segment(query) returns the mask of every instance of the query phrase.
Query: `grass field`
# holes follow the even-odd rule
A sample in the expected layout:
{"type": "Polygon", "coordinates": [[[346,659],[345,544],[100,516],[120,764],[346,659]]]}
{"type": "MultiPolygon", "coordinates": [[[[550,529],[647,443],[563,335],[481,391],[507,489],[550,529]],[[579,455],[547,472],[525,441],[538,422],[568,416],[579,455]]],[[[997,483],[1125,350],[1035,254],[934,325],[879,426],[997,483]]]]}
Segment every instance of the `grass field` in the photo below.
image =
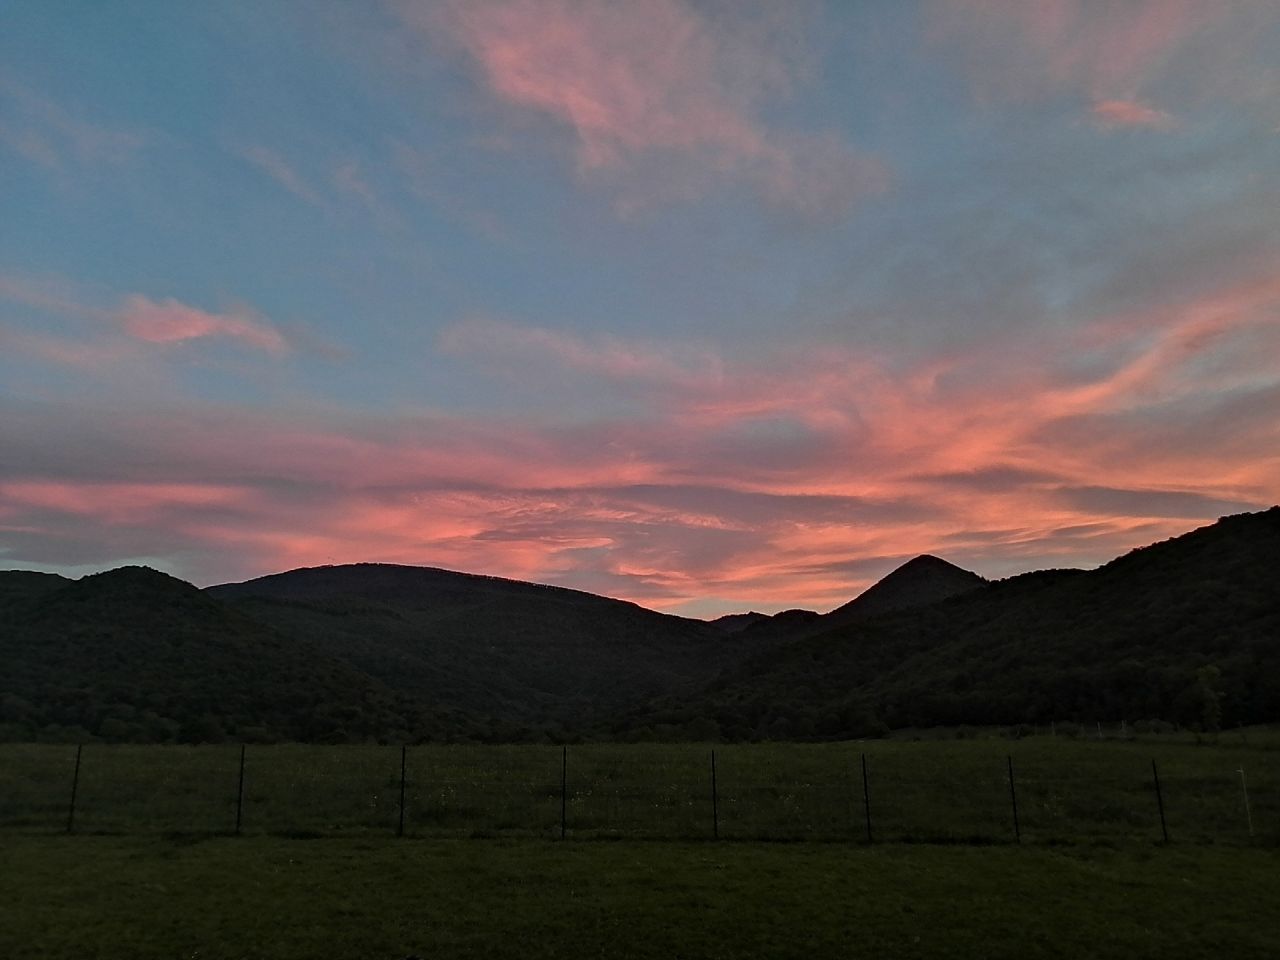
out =
{"type": "MultiPolygon", "coordinates": [[[[717,833],[724,839],[861,840],[867,834],[860,758],[866,753],[873,836],[878,840],[997,843],[1015,840],[1008,763],[1012,760],[1023,843],[1147,843],[1163,836],[1151,764],[1157,762],[1169,836],[1175,843],[1280,844],[1280,735],[1259,729],[1201,744],[1188,737],[1090,741],[1056,737],[870,741],[865,743],[717,746],[714,808],[708,745],[594,745],[569,746],[563,797],[560,747],[419,745],[407,749],[405,833],[421,837],[560,837],[562,800],[566,833],[571,838],[702,839],[717,833]],[[1241,769],[1247,777],[1250,808],[1246,815],[1241,769]]],[[[219,834],[235,830],[240,747],[123,746],[92,744],[84,748],[76,794],[75,831],[90,834],[219,834]]],[[[400,818],[400,747],[279,745],[248,747],[241,823],[246,835],[354,837],[394,834],[400,818]]],[[[63,744],[0,744],[0,833],[47,834],[66,830],[76,749],[63,744]]]]}
{"type": "Polygon", "coordinates": [[[452,840],[223,838],[7,835],[2,843],[0,955],[10,960],[176,960],[399,960],[406,957],[540,960],[555,957],[668,958],[921,958],[1222,958],[1275,958],[1280,938],[1275,896],[1280,884],[1280,857],[1272,850],[1199,846],[1050,847],[663,842],[563,843],[535,840],[452,840]]]}

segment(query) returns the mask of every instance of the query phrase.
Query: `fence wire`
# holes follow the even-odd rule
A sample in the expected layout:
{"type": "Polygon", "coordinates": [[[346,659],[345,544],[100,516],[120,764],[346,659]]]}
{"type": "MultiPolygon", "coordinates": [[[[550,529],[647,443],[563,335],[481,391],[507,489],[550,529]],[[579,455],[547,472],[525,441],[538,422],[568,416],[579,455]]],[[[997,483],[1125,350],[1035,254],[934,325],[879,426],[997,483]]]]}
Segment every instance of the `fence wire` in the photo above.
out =
{"type": "Polygon", "coordinates": [[[171,833],[233,833],[314,836],[404,835],[426,837],[522,837],[949,842],[1098,843],[1170,839],[1175,842],[1280,844],[1280,750],[1175,744],[1086,744],[1039,739],[1023,742],[814,744],[680,745],[471,746],[467,745],[365,746],[264,745],[246,747],[243,782],[240,778],[241,746],[148,746],[89,744],[81,749],[78,775],[74,745],[14,744],[0,746],[0,830],[118,834],[171,833]]]}

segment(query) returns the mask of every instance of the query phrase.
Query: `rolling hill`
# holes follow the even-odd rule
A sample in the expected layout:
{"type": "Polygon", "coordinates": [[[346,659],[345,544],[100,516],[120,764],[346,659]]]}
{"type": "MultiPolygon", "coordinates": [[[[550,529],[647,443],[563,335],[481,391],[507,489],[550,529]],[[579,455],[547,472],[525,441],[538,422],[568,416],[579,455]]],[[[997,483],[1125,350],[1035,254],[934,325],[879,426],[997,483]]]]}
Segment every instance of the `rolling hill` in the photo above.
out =
{"type": "Polygon", "coordinates": [[[208,588],[208,594],[284,635],[306,640],[390,687],[416,698],[446,703],[501,719],[515,736],[524,728],[575,728],[625,707],[674,692],[692,693],[760,646],[746,644],[701,621],[665,615],[628,603],[568,589],[429,568],[375,563],[301,569],[251,581],[208,588]]]}
{"type": "Polygon", "coordinates": [[[49,737],[79,739],[94,734],[108,739],[214,741],[230,737],[241,739],[342,740],[394,735],[440,735],[452,724],[468,730],[472,722],[465,716],[426,710],[345,662],[327,656],[308,642],[282,635],[182,581],[148,568],[127,567],[73,581],[11,572],[0,574],[0,610],[5,626],[0,632],[0,719],[11,737],[37,733],[49,737]]]}

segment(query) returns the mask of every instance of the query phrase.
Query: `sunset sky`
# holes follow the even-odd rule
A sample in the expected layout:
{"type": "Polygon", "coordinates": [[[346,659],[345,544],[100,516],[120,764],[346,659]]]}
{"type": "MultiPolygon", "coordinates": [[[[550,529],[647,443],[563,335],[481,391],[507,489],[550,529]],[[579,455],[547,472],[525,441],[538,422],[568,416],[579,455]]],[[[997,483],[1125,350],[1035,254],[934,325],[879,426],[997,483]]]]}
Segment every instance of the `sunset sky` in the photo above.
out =
{"type": "Polygon", "coordinates": [[[314,564],[378,561],[429,565],[565,585],[690,615],[839,605],[912,555],[929,552],[993,578],[1047,566],[1088,566],[1227,515],[1280,503],[1280,4],[1270,0],[937,0],[933,2],[448,2],[7,0],[0,8],[0,566],[79,574],[142,562],[203,585],[314,564]]]}

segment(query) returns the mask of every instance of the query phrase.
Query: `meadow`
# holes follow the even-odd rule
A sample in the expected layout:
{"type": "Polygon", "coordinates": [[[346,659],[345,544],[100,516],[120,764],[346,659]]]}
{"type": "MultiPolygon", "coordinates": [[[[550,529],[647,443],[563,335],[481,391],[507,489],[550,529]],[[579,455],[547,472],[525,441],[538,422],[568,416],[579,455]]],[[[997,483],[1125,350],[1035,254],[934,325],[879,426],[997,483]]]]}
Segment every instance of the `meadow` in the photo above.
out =
{"type": "MultiPolygon", "coordinates": [[[[404,751],[403,832],[408,837],[578,839],[860,841],[872,840],[933,843],[1116,844],[1170,840],[1177,843],[1275,846],[1280,839],[1280,735],[1255,728],[1208,740],[1182,735],[1091,740],[1062,737],[879,740],[853,743],[720,745],[672,744],[540,746],[414,745],[404,751]],[[1152,761],[1161,781],[1157,797],[1152,761]]],[[[88,745],[81,752],[72,826],[76,833],[114,835],[217,835],[241,833],[299,838],[393,836],[401,831],[401,748],[397,746],[252,745],[246,749],[242,793],[239,746],[88,745]]],[[[63,744],[0,744],[0,833],[45,834],[67,831],[77,747],[63,744]]]]}
{"type": "Polygon", "coordinates": [[[314,840],[262,837],[9,836],[2,838],[6,868],[0,872],[0,955],[10,960],[236,960],[406,960],[605,957],[633,960],[848,957],[901,958],[1124,958],[1270,960],[1280,942],[1280,916],[1273,907],[1280,867],[1274,850],[1196,846],[1083,847],[630,841],[582,843],[534,840],[398,840],[378,837],[314,840]]]}
{"type": "Polygon", "coordinates": [[[241,836],[235,836],[240,747],[87,745],[81,751],[73,835],[67,832],[76,747],[56,744],[0,745],[1,955],[7,958],[342,960],[349,958],[711,958],[847,956],[1029,958],[1274,958],[1280,930],[1273,899],[1280,882],[1280,736],[1257,729],[1202,741],[1190,736],[1085,740],[1062,737],[877,740],[860,743],[717,745],[714,800],[709,745],[413,746],[404,751],[404,838],[400,832],[401,748],[393,746],[251,746],[246,749],[241,836]],[[1151,765],[1157,763],[1170,843],[1164,844],[1151,765]],[[874,844],[867,843],[862,773],[865,754],[874,844]],[[1022,845],[1014,831],[1008,769],[1013,764],[1022,845]],[[1240,771],[1246,770],[1250,807],[1246,817],[1240,771]]]}

